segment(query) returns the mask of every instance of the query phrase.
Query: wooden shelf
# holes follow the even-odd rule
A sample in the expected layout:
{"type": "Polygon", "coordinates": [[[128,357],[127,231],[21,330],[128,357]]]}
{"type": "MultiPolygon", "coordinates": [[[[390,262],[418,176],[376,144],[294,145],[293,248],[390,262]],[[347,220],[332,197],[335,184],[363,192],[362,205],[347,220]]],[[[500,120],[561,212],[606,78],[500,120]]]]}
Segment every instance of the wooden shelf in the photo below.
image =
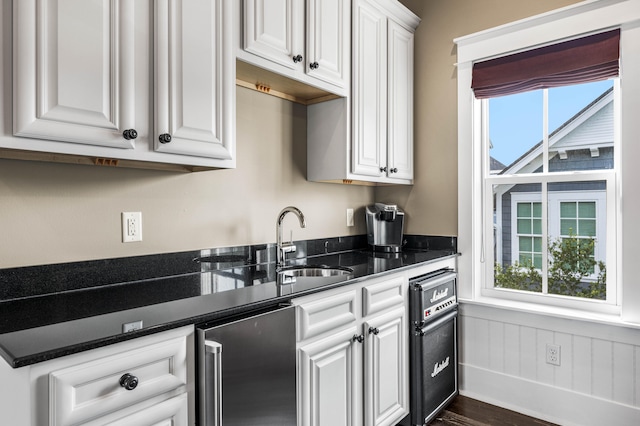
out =
{"type": "Polygon", "coordinates": [[[236,85],[290,101],[305,105],[313,104],[339,98],[339,96],[318,88],[288,78],[250,64],[240,60],[236,60],[236,85]]]}

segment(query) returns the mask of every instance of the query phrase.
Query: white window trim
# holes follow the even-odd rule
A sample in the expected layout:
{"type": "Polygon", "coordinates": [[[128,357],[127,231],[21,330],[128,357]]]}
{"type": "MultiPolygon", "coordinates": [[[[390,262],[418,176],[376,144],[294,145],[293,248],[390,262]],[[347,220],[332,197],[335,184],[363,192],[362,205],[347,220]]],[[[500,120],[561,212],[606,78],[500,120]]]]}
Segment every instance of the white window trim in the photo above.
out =
{"type": "MultiPolygon", "coordinates": [[[[621,125],[616,125],[615,132],[621,142],[614,159],[620,170],[620,179],[607,182],[614,185],[617,200],[621,199],[622,187],[626,181],[631,188],[640,177],[640,171],[631,157],[640,158],[640,149],[635,138],[640,132],[637,116],[640,109],[640,13],[640,0],[590,0],[578,4],[454,40],[457,45],[458,93],[458,247],[462,255],[458,263],[460,278],[459,295],[461,299],[479,301],[483,299],[485,262],[492,261],[493,253],[485,250],[484,241],[493,231],[493,218],[477,213],[486,211],[482,195],[484,189],[482,179],[473,179],[480,171],[487,169],[482,153],[480,126],[482,121],[480,103],[474,97],[471,88],[472,66],[475,61],[488,59],[618,27],[621,29],[621,76],[625,81],[616,105],[621,114],[621,125]]],[[[618,272],[615,282],[624,294],[624,300],[616,298],[613,305],[607,305],[602,311],[614,315],[621,312],[623,321],[640,323],[640,285],[635,268],[640,251],[634,246],[640,235],[640,229],[635,220],[635,214],[640,208],[640,194],[625,194],[625,202],[618,204],[607,202],[607,213],[615,217],[612,233],[606,234],[617,236],[617,243],[612,253],[607,249],[607,257],[612,259],[618,272]]],[[[543,300],[528,299],[532,303],[546,305],[551,296],[545,295],[543,300]]],[[[584,306],[573,307],[561,300],[558,305],[562,307],[593,310],[584,306]]],[[[495,304],[496,300],[488,301],[495,304]]]]}

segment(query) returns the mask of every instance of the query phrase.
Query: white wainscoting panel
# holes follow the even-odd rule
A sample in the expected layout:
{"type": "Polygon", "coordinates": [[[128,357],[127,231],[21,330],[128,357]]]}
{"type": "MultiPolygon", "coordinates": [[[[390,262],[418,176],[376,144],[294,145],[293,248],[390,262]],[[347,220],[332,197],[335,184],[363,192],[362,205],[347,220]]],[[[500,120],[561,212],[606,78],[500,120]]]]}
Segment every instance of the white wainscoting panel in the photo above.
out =
{"type": "Polygon", "coordinates": [[[463,394],[530,415],[565,425],[636,425],[640,424],[640,328],[630,325],[614,324],[527,312],[505,308],[462,302],[460,312],[460,389],[463,394]],[[561,366],[546,363],[546,344],[560,345],[561,366]]]}

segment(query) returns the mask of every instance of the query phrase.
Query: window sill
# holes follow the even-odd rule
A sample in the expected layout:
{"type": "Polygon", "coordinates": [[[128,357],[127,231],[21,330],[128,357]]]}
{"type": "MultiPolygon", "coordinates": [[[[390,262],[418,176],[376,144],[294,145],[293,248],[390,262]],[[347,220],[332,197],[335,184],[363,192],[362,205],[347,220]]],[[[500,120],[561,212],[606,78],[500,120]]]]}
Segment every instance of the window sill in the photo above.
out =
{"type": "Polygon", "coordinates": [[[564,307],[552,306],[528,302],[509,300],[492,297],[482,296],[474,299],[469,299],[459,298],[459,302],[462,306],[463,314],[464,315],[465,306],[493,308],[511,312],[514,314],[527,314],[564,320],[579,321],[584,324],[585,322],[595,324],[625,328],[635,330],[640,330],[640,324],[622,321],[619,313],[602,313],[564,307]]]}

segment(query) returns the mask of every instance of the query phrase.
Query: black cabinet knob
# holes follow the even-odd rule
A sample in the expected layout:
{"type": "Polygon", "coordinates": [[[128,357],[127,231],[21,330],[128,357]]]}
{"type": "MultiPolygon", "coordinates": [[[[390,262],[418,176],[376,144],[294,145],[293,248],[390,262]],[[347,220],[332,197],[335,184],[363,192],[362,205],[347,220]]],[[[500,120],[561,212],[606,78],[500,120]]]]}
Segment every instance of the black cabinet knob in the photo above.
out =
{"type": "Polygon", "coordinates": [[[398,169],[396,168],[391,168],[390,171],[392,173],[397,173],[398,169]]]}
{"type": "Polygon", "coordinates": [[[387,171],[387,167],[380,167],[380,172],[385,172],[387,171]]]}
{"type": "Polygon", "coordinates": [[[318,62],[314,62],[309,65],[312,70],[314,70],[318,68],[319,66],[318,62]]]}
{"type": "Polygon", "coordinates": [[[171,135],[167,133],[166,133],[159,135],[159,142],[163,144],[170,143],[172,139],[171,135]]]}
{"type": "Polygon", "coordinates": [[[126,373],[121,377],[119,382],[121,387],[122,387],[127,390],[132,390],[136,388],[139,382],[139,379],[135,376],[128,373],[126,373]]]}
{"type": "Polygon", "coordinates": [[[123,131],[123,135],[124,139],[128,140],[132,140],[137,138],[138,135],[136,130],[134,129],[127,129],[123,131]]]}
{"type": "Polygon", "coordinates": [[[352,337],[352,341],[354,342],[358,341],[356,342],[362,343],[364,340],[364,336],[362,335],[355,335],[352,337]]]}
{"type": "Polygon", "coordinates": [[[379,334],[379,330],[378,328],[370,327],[368,331],[369,331],[369,335],[370,334],[378,335],[379,334]]]}
{"type": "Polygon", "coordinates": [[[302,55],[299,54],[297,55],[292,58],[294,63],[298,63],[302,61],[303,59],[302,55]]]}

